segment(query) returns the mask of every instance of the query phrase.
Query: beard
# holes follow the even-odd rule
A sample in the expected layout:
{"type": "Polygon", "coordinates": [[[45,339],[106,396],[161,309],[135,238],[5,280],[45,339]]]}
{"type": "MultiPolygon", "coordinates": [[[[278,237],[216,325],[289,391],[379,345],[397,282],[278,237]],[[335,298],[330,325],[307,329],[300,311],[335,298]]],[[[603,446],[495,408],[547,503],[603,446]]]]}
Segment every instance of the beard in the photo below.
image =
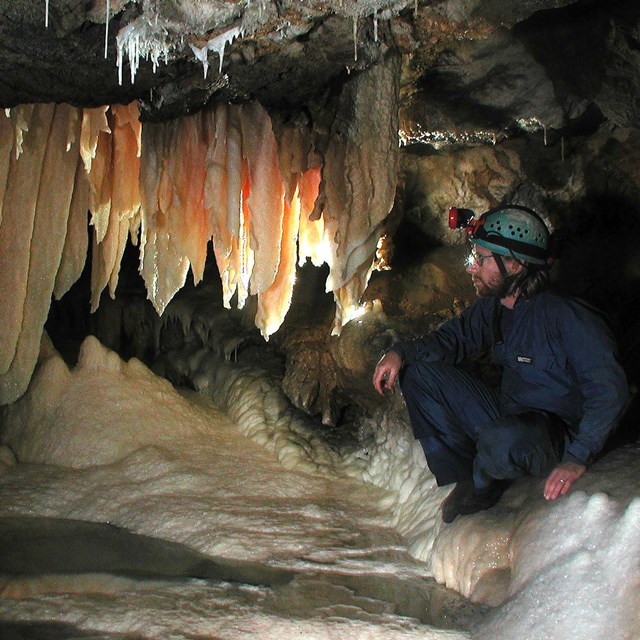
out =
{"type": "Polygon", "coordinates": [[[481,277],[475,274],[472,278],[472,282],[478,297],[495,297],[502,298],[508,295],[512,288],[514,277],[503,277],[501,273],[494,274],[489,277],[481,277]]]}

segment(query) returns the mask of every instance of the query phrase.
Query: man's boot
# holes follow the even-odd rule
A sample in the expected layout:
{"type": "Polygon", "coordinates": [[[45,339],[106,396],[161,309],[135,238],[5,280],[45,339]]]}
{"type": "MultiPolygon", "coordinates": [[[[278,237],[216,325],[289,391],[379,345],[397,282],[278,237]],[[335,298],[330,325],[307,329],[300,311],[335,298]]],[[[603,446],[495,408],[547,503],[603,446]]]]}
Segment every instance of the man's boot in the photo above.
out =
{"type": "Polygon", "coordinates": [[[465,515],[474,513],[491,508],[496,504],[507,487],[507,483],[503,481],[495,481],[486,488],[480,489],[474,488],[464,496],[461,502],[459,510],[459,515],[465,515]]]}
{"type": "Polygon", "coordinates": [[[455,486],[444,501],[442,505],[442,518],[445,523],[450,523],[461,513],[460,508],[466,496],[473,491],[473,481],[470,479],[457,482],[455,486]]]}
{"type": "Polygon", "coordinates": [[[495,481],[485,489],[478,489],[474,488],[472,480],[458,482],[455,487],[443,503],[442,508],[442,518],[445,523],[450,523],[459,515],[467,515],[491,508],[497,503],[508,485],[508,483],[501,481],[495,481]]]}

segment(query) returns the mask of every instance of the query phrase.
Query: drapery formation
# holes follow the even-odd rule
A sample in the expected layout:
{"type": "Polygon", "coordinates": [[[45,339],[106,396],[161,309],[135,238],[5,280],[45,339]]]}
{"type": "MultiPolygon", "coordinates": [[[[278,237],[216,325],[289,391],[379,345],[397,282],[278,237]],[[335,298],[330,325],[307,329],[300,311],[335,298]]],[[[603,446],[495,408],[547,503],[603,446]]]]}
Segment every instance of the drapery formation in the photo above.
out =
{"type": "MultiPolygon", "coordinates": [[[[360,97],[360,112],[371,124],[336,133],[321,154],[314,147],[312,130],[303,123],[281,123],[275,128],[267,111],[257,103],[238,105],[222,104],[167,123],[140,123],[137,103],[81,110],[65,104],[23,105],[0,114],[0,404],[11,402],[24,393],[37,360],[41,336],[52,296],[61,298],[82,273],[88,251],[87,215],[89,211],[92,238],[91,311],[95,311],[105,288],[115,297],[121,259],[128,239],[139,246],[139,269],[152,303],[160,316],[191,270],[196,285],[203,277],[209,240],[221,275],[224,305],[243,307],[249,295],[257,296],[256,325],[266,339],[280,327],[291,303],[296,265],[310,259],[317,266],[328,262],[327,291],[333,291],[337,306],[334,333],[349,319],[349,308],[357,305],[369,278],[382,222],[392,206],[395,189],[397,122],[382,100],[376,116],[371,114],[360,87],[376,92],[380,90],[380,73],[354,84],[353,94],[360,97]]],[[[382,77],[391,77],[386,67],[382,77]]]]}

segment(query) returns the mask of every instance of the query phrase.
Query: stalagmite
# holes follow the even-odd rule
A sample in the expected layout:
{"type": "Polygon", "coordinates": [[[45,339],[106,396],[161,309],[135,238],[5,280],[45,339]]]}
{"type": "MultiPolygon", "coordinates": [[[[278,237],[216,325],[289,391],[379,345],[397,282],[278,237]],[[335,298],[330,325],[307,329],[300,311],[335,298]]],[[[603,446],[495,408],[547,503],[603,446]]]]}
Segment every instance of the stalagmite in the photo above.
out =
{"type": "MultiPolygon", "coordinates": [[[[0,404],[11,402],[24,393],[38,357],[40,340],[46,319],[65,240],[68,213],[73,191],[79,154],[78,141],[69,144],[70,122],[79,123],[76,108],[64,104],[56,106],[49,134],[42,143],[46,148],[40,171],[41,177],[37,194],[32,235],[28,244],[23,250],[27,252],[29,259],[24,310],[14,357],[8,371],[0,377],[0,404]],[[55,189],[45,177],[56,175],[55,189]]],[[[71,129],[73,141],[77,139],[76,132],[71,129]]],[[[33,111],[32,125],[37,112],[33,111]]],[[[49,120],[48,112],[43,119],[49,120]]],[[[38,112],[47,108],[39,107],[38,112]]]]}
{"type": "MultiPolygon", "coordinates": [[[[27,290],[31,240],[34,224],[39,186],[42,178],[42,166],[54,111],[54,105],[38,105],[27,110],[30,117],[25,119],[27,130],[19,125],[22,148],[19,158],[14,154],[11,159],[3,204],[3,219],[0,228],[0,265],[2,302],[0,308],[0,374],[7,373],[13,360],[22,326],[27,290]]],[[[19,121],[21,117],[20,109],[16,109],[16,117],[19,121]]]]}

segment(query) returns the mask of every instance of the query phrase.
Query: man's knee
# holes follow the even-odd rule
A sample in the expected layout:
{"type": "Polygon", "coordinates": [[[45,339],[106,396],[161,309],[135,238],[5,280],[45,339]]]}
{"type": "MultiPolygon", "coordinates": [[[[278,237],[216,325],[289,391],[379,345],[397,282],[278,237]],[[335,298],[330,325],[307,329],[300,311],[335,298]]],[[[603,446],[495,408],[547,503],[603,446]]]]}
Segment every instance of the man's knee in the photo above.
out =
{"type": "Polygon", "coordinates": [[[444,371],[451,366],[438,362],[424,362],[419,363],[413,363],[405,367],[401,372],[399,381],[402,392],[404,396],[425,395],[431,395],[433,391],[440,388],[442,384],[446,384],[444,371]]]}
{"type": "Polygon", "coordinates": [[[489,423],[479,430],[478,449],[475,466],[493,479],[512,479],[525,475],[540,475],[550,470],[560,459],[546,427],[536,418],[529,419],[518,416],[508,416],[489,423]]]}

